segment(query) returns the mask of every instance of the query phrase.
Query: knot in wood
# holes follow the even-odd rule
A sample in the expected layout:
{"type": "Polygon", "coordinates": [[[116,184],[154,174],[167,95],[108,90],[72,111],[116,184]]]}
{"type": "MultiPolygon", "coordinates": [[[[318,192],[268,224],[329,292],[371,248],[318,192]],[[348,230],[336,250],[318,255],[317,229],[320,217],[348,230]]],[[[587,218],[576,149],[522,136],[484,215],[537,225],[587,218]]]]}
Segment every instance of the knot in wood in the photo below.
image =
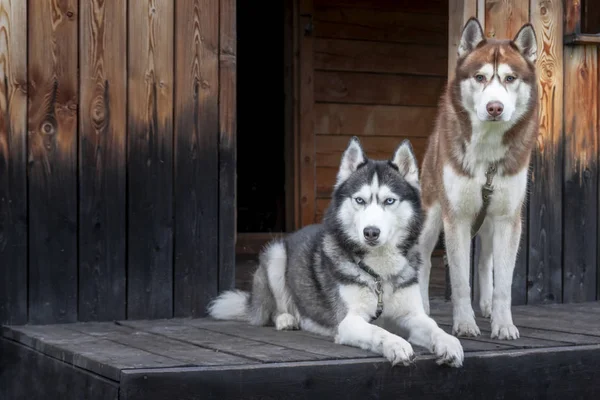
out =
{"type": "Polygon", "coordinates": [[[41,132],[46,135],[53,135],[55,132],[55,128],[54,124],[49,121],[46,121],[42,123],[41,128],[41,132]]]}
{"type": "Polygon", "coordinates": [[[105,102],[101,95],[94,98],[92,106],[92,114],[91,116],[93,125],[97,130],[101,129],[105,125],[106,115],[105,102]]]}
{"type": "Polygon", "coordinates": [[[70,10],[66,12],[66,16],[70,19],[72,19],[74,16],[74,12],[70,10]]]}
{"type": "Polygon", "coordinates": [[[540,15],[545,16],[547,13],[547,8],[544,6],[543,5],[540,9],[540,15]]]}

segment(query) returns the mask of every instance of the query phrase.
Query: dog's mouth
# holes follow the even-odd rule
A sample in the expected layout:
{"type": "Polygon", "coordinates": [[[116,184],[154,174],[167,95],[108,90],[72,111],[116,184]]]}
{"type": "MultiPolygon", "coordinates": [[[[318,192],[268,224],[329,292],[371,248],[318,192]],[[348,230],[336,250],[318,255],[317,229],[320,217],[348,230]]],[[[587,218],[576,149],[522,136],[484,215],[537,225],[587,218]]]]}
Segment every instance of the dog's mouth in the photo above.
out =
{"type": "Polygon", "coordinates": [[[379,240],[369,240],[365,239],[365,242],[368,246],[375,247],[379,244],[379,240]]]}

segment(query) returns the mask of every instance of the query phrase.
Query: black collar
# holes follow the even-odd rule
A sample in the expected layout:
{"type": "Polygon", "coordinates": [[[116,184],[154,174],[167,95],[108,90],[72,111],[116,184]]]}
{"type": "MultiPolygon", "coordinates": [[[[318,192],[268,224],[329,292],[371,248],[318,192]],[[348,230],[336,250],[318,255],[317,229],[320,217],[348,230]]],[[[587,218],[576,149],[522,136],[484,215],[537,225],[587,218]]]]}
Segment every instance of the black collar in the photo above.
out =
{"type": "Polygon", "coordinates": [[[383,308],[383,295],[382,278],[370,267],[361,260],[358,262],[358,266],[364,271],[374,278],[376,284],[375,289],[378,299],[376,312],[375,317],[372,321],[377,319],[382,314],[383,308]]]}

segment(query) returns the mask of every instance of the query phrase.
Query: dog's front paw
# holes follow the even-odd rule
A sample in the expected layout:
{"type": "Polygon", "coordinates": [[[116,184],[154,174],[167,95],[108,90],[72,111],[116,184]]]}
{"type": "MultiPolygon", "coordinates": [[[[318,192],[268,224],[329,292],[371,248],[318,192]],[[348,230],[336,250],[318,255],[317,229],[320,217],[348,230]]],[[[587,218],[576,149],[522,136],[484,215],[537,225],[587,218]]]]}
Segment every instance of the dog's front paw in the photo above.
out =
{"type": "Polygon", "coordinates": [[[459,367],[463,366],[464,354],[463,348],[458,338],[457,338],[444,332],[441,333],[435,338],[433,346],[433,352],[437,357],[436,363],[439,365],[446,364],[452,367],[459,367]]]}
{"type": "Polygon", "coordinates": [[[402,363],[405,367],[413,363],[415,358],[414,352],[412,347],[410,343],[403,339],[397,336],[393,335],[383,341],[383,353],[384,357],[390,361],[393,367],[394,366],[399,363],[402,363]]]}
{"type": "Polygon", "coordinates": [[[481,313],[484,318],[489,318],[491,317],[492,309],[492,303],[491,299],[489,300],[481,300],[479,304],[481,313]]]}
{"type": "Polygon", "coordinates": [[[282,313],[277,316],[275,320],[275,325],[277,330],[295,330],[299,329],[299,325],[297,319],[289,313],[282,313]]]}
{"type": "Polygon", "coordinates": [[[455,320],[452,331],[453,335],[460,337],[476,337],[481,335],[480,330],[477,325],[473,318],[471,321],[467,320],[455,320]]]}
{"type": "Polygon", "coordinates": [[[492,326],[491,339],[510,340],[514,340],[519,338],[520,336],[519,332],[517,328],[514,324],[504,324],[494,323],[492,320],[491,328],[492,326]]]}

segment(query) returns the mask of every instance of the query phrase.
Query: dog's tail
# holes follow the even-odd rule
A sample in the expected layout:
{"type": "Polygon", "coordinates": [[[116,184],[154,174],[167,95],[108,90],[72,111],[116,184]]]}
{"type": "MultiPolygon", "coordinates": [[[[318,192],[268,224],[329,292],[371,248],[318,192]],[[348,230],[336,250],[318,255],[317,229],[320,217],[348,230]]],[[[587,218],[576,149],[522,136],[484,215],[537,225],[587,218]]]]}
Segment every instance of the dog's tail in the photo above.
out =
{"type": "Polygon", "coordinates": [[[273,257],[283,250],[285,255],[285,248],[281,242],[275,241],[267,246],[260,254],[259,259],[260,264],[253,277],[253,283],[251,293],[235,289],[226,291],[221,294],[209,303],[207,310],[209,315],[215,319],[226,320],[234,320],[248,322],[254,325],[267,325],[271,319],[276,310],[276,303],[268,281],[267,269],[272,261],[273,257]]]}

